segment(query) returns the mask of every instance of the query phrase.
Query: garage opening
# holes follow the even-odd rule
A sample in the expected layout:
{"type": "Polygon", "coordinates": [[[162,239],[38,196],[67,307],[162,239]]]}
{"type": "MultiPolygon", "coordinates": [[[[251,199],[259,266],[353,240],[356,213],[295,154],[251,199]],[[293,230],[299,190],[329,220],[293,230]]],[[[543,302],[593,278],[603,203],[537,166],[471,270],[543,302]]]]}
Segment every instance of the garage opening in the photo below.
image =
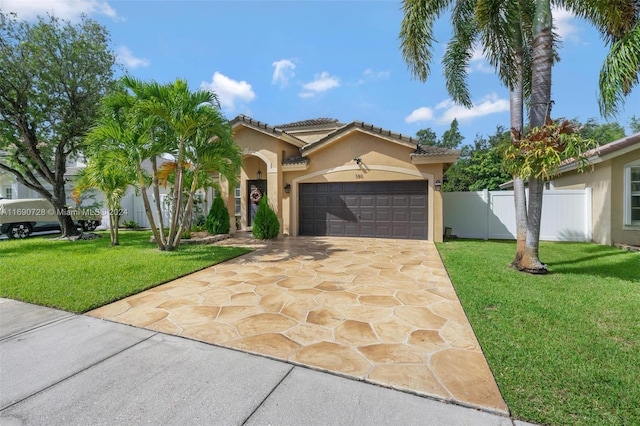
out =
{"type": "Polygon", "coordinates": [[[299,199],[299,211],[300,235],[317,236],[342,236],[413,239],[427,239],[428,208],[427,201],[427,180],[414,181],[354,182],[326,183],[314,183],[300,184],[299,199]]]}

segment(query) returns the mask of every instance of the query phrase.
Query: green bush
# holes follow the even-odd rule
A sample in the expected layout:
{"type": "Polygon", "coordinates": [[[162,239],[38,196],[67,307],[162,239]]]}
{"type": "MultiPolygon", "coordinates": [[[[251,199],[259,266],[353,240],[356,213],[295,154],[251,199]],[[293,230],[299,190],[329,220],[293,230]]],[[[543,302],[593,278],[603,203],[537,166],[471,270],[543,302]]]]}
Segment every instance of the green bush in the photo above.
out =
{"type": "Polygon", "coordinates": [[[280,224],[276,214],[269,205],[266,199],[268,197],[263,197],[261,199],[253,222],[252,229],[253,236],[258,239],[271,239],[278,237],[280,228],[280,224]]]}
{"type": "Polygon", "coordinates": [[[217,193],[206,220],[205,225],[208,233],[213,235],[224,234],[228,234],[230,230],[230,218],[229,213],[219,193],[217,193]]]}

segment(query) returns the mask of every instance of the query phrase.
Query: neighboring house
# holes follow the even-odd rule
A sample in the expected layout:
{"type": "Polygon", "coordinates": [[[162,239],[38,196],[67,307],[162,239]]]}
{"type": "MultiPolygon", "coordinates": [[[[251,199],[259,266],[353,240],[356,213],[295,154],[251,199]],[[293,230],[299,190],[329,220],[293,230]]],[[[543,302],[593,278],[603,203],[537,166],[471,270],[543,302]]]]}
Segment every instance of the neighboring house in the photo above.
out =
{"type": "Polygon", "coordinates": [[[443,235],[441,184],[444,172],[460,155],[460,151],[435,147],[418,147],[417,139],[357,121],[345,125],[334,119],[323,118],[273,126],[240,115],[231,121],[235,140],[242,150],[243,156],[239,191],[221,182],[222,192],[230,212],[235,212],[238,194],[240,207],[240,229],[250,229],[259,198],[265,195],[281,222],[281,232],[285,235],[321,235],[419,239],[442,241],[443,235]]]}
{"type": "MultiPolygon", "coordinates": [[[[0,171],[0,197],[8,199],[44,198],[38,192],[18,182],[14,174],[4,171],[0,171]]],[[[83,159],[68,159],[67,164],[67,169],[65,175],[65,188],[67,197],[66,204],[71,205],[75,204],[70,197],[73,186],[73,179],[78,170],[85,166],[83,159]]],[[[52,185],[45,183],[42,185],[48,190],[52,191],[52,185]]]]}
{"type": "Polygon", "coordinates": [[[607,245],[622,244],[640,246],[640,132],[599,147],[590,151],[588,157],[591,169],[579,174],[575,160],[568,162],[561,167],[558,176],[554,178],[552,185],[556,190],[591,188],[592,194],[592,234],[594,242],[607,245]]]}

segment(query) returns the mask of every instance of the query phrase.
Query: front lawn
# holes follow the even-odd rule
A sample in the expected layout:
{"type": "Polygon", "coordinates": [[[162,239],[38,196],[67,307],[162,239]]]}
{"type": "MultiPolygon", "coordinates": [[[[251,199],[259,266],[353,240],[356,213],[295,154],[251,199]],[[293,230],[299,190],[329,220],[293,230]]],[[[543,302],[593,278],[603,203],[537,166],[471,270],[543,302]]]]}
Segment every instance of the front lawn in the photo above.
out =
{"type": "Polygon", "coordinates": [[[592,244],[572,243],[541,243],[541,260],[549,264],[551,273],[544,276],[527,275],[509,268],[515,253],[515,242],[457,240],[438,244],[438,248],[467,315],[476,333],[502,393],[515,418],[543,424],[632,425],[640,422],[640,254],[592,244]]]}
{"type": "Polygon", "coordinates": [[[18,240],[0,241],[0,296],[77,313],[82,313],[184,275],[249,252],[249,249],[208,245],[188,245],[171,252],[160,252],[155,244],[149,243],[150,232],[125,232],[120,232],[121,246],[111,247],[108,233],[102,233],[103,238],[93,240],[72,242],[40,237],[18,240]]]}

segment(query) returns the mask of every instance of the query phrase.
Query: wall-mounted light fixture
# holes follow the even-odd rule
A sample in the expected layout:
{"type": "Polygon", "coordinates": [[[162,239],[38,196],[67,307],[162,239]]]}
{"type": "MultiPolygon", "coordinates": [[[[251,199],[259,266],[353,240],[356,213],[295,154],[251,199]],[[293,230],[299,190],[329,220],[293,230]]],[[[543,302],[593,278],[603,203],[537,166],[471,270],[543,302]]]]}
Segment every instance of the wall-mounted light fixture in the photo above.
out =
{"type": "Polygon", "coordinates": [[[353,161],[355,161],[357,165],[360,165],[362,162],[361,158],[357,157],[359,158],[354,158],[353,161]]]}
{"type": "Polygon", "coordinates": [[[256,176],[257,174],[257,180],[262,180],[262,173],[260,167],[260,159],[256,159],[258,164],[258,170],[256,176]]]}
{"type": "Polygon", "coordinates": [[[291,191],[291,185],[289,183],[285,183],[284,188],[285,193],[290,193],[291,191]]]}
{"type": "Polygon", "coordinates": [[[434,184],[435,190],[439,192],[440,190],[441,192],[442,184],[440,180],[436,180],[434,184]]]}

